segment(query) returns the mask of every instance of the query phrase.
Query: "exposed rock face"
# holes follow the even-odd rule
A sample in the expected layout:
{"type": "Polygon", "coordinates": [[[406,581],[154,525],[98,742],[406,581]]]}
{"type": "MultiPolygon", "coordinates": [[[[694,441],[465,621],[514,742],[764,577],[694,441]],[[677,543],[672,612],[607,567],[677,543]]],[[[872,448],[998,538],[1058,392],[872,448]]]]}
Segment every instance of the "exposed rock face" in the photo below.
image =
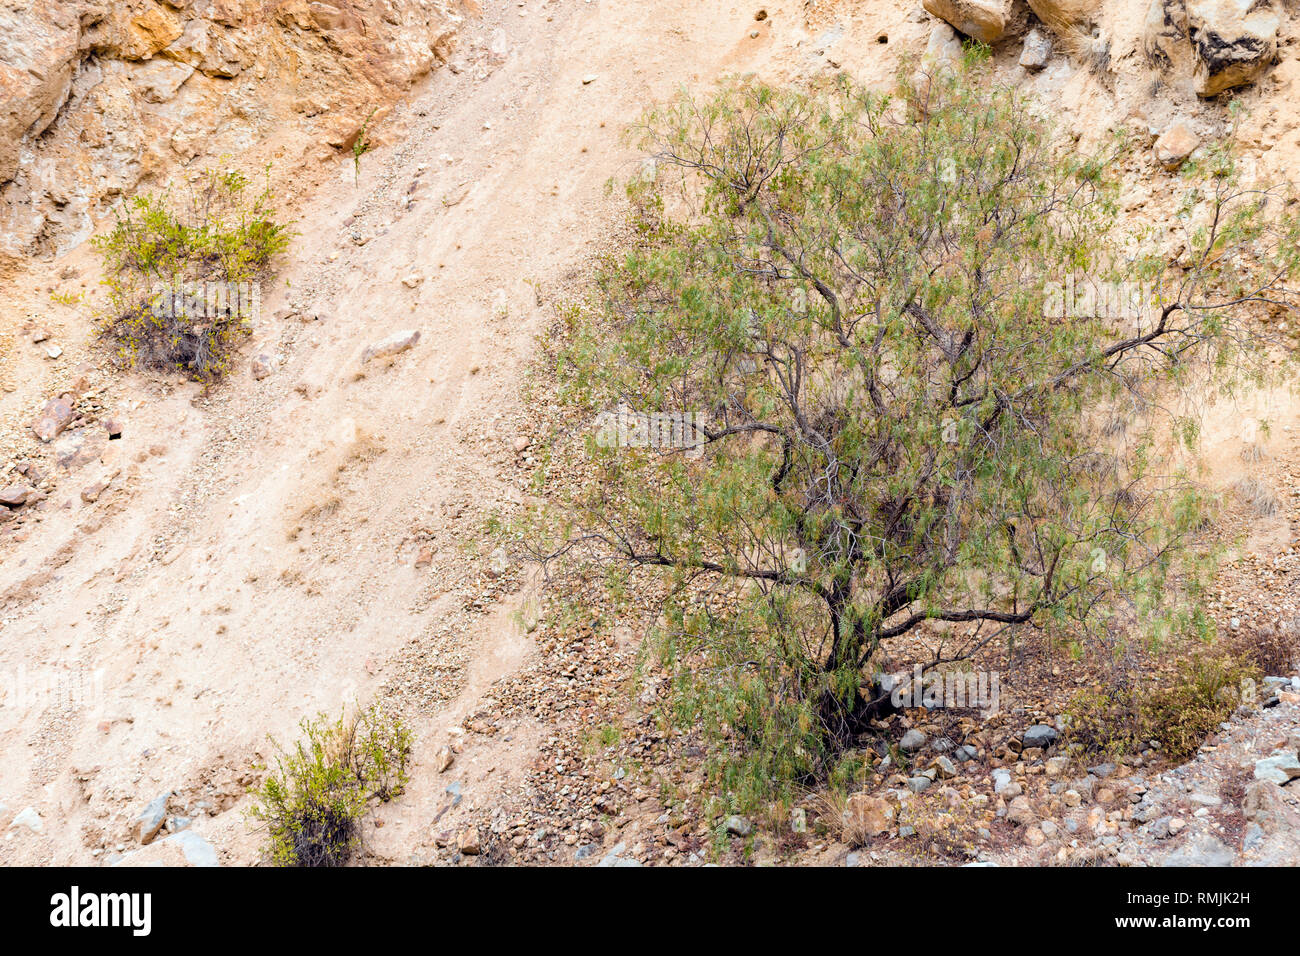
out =
{"type": "Polygon", "coordinates": [[[385,105],[449,55],[461,18],[461,0],[167,0],[0,0],[0,257],[59,253],[83,239],[111,202],[149,181],[161,182],[178,164],[245,151],[274,133],[282,144],[298,150],[320,143],[346,149],[371,110],[385,105]]]}
{"type": "Polygon", "coordinates": [[[1012,5],[1010,0],[923,0],[923,6],[926,11],[952,25],[957,31],[985,43],[992,43],[1004,36],[1012,5]]]}
{"type": "Polygon", "coordinates": [[[1280,13],[1270,0],[1187,0],[1187,14],[1190,36],[1196,55],[1195,77],[1197,93],[1202,96],[1213,96],[1227,89],[1254,81],[1263,70],[1276,59],[1278,31],[1281,23],[1280,13]]]}
{"type": "Polygon", "coordinates": [[[1281,15],[1273,0],[1151,0],[1145,24],[1143,46],[1149,60],[1167,73],[1192,76],[1197,94],[1206,97],[1214,96],[1228,89],[1253,82],[1276,58],[1281,15]]]}

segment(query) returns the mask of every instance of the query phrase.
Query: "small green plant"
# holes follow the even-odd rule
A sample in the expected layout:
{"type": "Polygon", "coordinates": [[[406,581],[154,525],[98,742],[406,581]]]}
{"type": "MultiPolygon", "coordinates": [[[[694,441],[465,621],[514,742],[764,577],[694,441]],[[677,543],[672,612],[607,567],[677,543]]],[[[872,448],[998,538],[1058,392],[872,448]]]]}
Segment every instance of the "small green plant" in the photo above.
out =
{"type": "Polygon", "coordinates": [[[362,124],[352,145],[352,150],[354,161],[354,183],[358,185],[361,167],[361,157],[372,148],[373,144],[368,137],[368,127],[378,108],[371,110],[362,124]]]}
{"type": "Polygon", "coordinates": [[[268,857],[278,866],[342,866],[360,845],[359,821],[372,801],[387,802],[402,793],[408,780],[407,767],[413,737],[400,720],[387,715],[375,705],[351,718],[345,715],[332,722],[325,714],[302,722],[303,737],[291,751],[283,751],[277,759],[276,771],[270,775],[259,792],[260,803],[252,810],[252,818],[266,822],[269,833],[268,857]]]}
{"type": "Polygon", "coordinates": [[[114,229],[92,241],[103,262],[108,301],[97,317],[100,333],[115,345],[119,361],[154,369],[175,369],[204,382],[216,380],[226,371],[235,346],[246,335],[260,299],[260,282],[267,274],[272,258],[286,248],[292,235],[287,225],[278,221],[268,187],[253,197],[248,196],[249,180],[240,172],[207,170],[180,201],[168,192],[137,195],[118,212],[114,229]]]}

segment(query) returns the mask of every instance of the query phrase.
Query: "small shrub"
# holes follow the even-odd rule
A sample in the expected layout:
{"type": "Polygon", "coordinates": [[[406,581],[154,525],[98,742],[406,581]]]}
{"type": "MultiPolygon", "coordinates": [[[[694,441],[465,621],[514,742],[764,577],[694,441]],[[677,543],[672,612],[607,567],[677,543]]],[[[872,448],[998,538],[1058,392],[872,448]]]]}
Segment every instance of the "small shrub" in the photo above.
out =
{"type": "Polygon", "coordinates": [[[408,780],[406,768],[411,748],[411,735],[401,722],[373,706],[354,717],[330,721],[324,714],[301,723],[304,739],[278,757],[276,771],[268,777],[259,794],[260,802],[251,815],[267,823],[269,831],[269,857],[277,866],[342,866],[360,845],[359,821],[372,801],[386,802],[401,794],[408,780]]]}
{"type": "Polygon", "coordinates": [[[103,262],[109,301],[97,317],[100,333],[115,345],[119,361],[153,369],[176,369],[200,381],[213,381],[226,372],[232,351],[248,330],[271,259],[286,248],[291,236],[288,225],[278,222],[268,187],[254,197],[248,197],[249,181],[239,172],[209,170],[190,188],[184,202],[175,202],[170,193],[136,195],[118,214],[114,229],[92,241],[103,262]]]}
{"type": "Polygon", "coordinates": [[[1227,648],[1217,647],[1200,650],[1178,661],[1169,674],[1147,678],[1148,683],[1118,684],[1106,689],[1087,690],[1076,695],[1068,709],[1071,740],[1094,752],[1117,754],[1135,751],[1151,740],[1159,745],[1162,753],[1174,760],[1184,760],[1194,755],[1199,747],[1242,702],[1242,690],[1247,681],[1257,681],[1261,675],[1257,663],[1227,648]]]}

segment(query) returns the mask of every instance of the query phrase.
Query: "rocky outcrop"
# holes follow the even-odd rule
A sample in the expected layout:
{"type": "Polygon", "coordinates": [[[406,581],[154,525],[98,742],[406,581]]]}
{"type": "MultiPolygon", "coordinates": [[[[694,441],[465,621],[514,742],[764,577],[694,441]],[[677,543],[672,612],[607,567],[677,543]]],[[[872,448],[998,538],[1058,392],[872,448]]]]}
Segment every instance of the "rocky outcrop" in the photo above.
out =
{"type": "Polygon", "coordinates": [[[1281,15],[1273,0],[1152,0],[1145,20],[1143,46],[1149,61],[1165,73],[1177,76],[1191,75],[1197,94],[1204,97],[1214,96],[1228,89],[1254,82],[1276,58],[1281,15]]]}
{"type": "Polygon", "coordinates": [[[165,0],[0,0],[0,258],[60,253],[83,239],[110,203],[146,182],[161,182],[178,166],[231,153],[247,157],[250,147],[274,137],[283,156],[323,143],[345,149],[372,110],[384,107],[449,55],[462,15],[462,0],[165,0]]]}
{"type": "Polygon", "coordinates": [[[961,33],[985,43],[994,43],[1004,35],[1011,14],[1012,0],[923,0],[923,8],[932,15],[945,21],[961,33]]]}
{"type": "Polygon", "coordinates": [[[1227,89],[1252,82],[1277,57],[1277,36],[1281,23],[1280,13],[1271,0],[1187,0],[1187,14],[1190,37],[1196,56],[1195,75],[1197,93],[1202,96],[1213,96],[1227,89]]]}

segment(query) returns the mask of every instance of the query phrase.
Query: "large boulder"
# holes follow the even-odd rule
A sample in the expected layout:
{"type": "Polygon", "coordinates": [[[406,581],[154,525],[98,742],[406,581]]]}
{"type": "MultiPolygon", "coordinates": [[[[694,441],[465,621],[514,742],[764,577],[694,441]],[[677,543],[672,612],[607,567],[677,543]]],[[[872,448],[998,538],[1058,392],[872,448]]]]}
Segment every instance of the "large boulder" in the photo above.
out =
{"type": "Polygon", "coordinates": [[[1204,97],[1214,96],[1228,89],[1253,82],[1277,57],[1277,38],[1282,16],[1272,0],[1188,0],[1186,6],[1189,35],[1196,59],[1194,73],[1197,93],[1204,97]]]}
{"type": "Polygon", "coordinates": [[[945,21],[961,33],[985,43],[994,43],[1004,35],[1011,14],[1012,0],[923,0],[923,8],[932,15],[945,21]]]}

